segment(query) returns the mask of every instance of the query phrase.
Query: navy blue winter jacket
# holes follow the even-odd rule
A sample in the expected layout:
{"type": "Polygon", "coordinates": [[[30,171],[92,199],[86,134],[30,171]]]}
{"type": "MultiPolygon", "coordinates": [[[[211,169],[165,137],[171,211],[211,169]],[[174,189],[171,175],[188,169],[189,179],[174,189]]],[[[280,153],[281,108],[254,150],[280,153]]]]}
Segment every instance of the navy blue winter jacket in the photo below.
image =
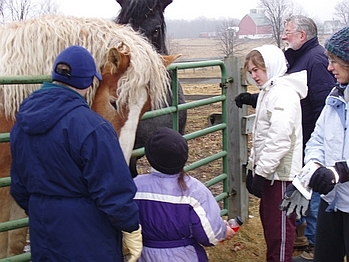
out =
{"type": "Polygon", "coordinates": [[[325,49],[319,44],[317,36],[306,42],[301,48],[297,50],[289,49],[285,51],[285,56],[288,62],[288,68],[287,73],[291,73],[300,71],[307,70],[307,77],[308,93],[307,97],[301,100],[302,114],[303,143],[304,147],[306,142],[308,141],[314,129],[316,121],[318,118],[325,104],[325,99],[335,85],[336,81],[332,73],[327,70],[328,62],[328,58],[325,54],[325,49]]]}
{"type": "Polygon", "coordinates": [[[32,257],[32,261],[123,261],[121,247],[122,235],[121,230],[130,232],[138,229],[139,221],[138,208],[133,199],[136,192],[136,188],[121,150],[117,136],[111,124],[90,109],[83,97],[73,90],[50,83],[44,83],[42,88],[32,93],[22,104],[17,115],[17,120],[11,132],[10,139],[12,156],[11,181],[11,194],[29,216],[29,223],[32,257]]]}

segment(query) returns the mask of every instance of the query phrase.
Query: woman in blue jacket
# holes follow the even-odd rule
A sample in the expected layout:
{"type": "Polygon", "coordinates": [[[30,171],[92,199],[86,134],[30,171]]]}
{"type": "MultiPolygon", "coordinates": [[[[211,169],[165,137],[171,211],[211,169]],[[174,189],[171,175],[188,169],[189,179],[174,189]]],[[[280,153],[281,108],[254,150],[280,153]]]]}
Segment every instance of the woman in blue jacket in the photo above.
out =
{"type": "Polygon", "coordinates": [[[316,233],[315,252],[314,261],[319,262],[336,262],[343,261],[345,256],[349,257],[349,157],[349,114],[348,110],[349,102],[349,27],[345,27],[331,36],[325,43],[325,47],[329,58],[328,69],[335,76],[337,83],[328,97],[327,97],[325,106],[320,115],[310,139],[306,145],[305,154],[305,163],[312,161],[316,163],[319,167],[311,177],[309,185],[316,192],[322,194],[318,213],[316,233]]]}
{"type": "Polygon", "coordinates": [[[123,261],[122,248],[122,230],[140,235],[138,209],[133,199],[136,189],[119,144],[118,138],[111,124],[90,109],[84,97],[95,76],[101,80],[92,56],[87,50],[79,46],[71,46],[61,52],[55,60],[52,75],[53,83],[44,83],[41,89],[32,93],[21,105],[16,117],[17,121],[11,131],[10,140],[12,155],[11,180],[11,195],[29,216],[30,239],[32,262],[43,261],[123,261]]]}

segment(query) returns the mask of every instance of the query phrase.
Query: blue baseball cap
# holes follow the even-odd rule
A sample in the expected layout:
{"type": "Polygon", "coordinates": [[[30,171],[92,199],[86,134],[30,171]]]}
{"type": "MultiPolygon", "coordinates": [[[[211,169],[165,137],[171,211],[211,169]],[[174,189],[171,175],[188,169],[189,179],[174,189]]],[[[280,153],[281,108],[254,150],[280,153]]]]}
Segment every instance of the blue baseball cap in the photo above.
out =
{"type": "Polygon", "coordinates": [[[57,57],[54,62],[52,74],[52,80],[61,82],[74,87],[78,89],[85,89],[92,85],[94,77],[96,77],[100,80],[102,80],[102,76],[98,73],[96,69],[96,65],[94,59],[89,51],[83,47],[77,45],[73,45],[63,50],[57,57]],[[67,68],[63,69],[57,66],[60,64],[66,65],[67,68]]]}

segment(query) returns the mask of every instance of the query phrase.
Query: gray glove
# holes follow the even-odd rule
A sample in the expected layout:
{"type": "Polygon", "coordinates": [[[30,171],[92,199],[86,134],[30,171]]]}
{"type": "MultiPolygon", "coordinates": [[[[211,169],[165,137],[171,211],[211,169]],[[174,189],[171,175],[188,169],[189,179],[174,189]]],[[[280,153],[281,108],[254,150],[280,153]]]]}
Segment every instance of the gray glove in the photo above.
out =
{"type": "Polygon", "coordinates": [[[295,211],[296,214],[296,219],[300,219],[302,215],[303,216],[306,216],[306,212],[308,208],[309,204],[309,200],[306,199],[296,188],[293,184],[289,184],[291,185],[288,185],[283,199],[280,205],[279,206],[279,210],[284,211],[286,211],[286,215],[290,218],[295,211]]]}

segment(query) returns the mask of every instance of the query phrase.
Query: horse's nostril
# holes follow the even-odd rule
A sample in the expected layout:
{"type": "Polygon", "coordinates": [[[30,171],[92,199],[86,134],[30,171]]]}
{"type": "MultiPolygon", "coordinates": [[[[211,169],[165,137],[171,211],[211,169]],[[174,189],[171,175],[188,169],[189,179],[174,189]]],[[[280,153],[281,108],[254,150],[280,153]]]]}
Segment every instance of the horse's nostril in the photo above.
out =
{"type": "Polygon", "coordinates": [[[115,100],[111,100],[113,101],[110,101],[111,106],[114,107],[115,110],[117,110],[117,105],[115,100]]]}

